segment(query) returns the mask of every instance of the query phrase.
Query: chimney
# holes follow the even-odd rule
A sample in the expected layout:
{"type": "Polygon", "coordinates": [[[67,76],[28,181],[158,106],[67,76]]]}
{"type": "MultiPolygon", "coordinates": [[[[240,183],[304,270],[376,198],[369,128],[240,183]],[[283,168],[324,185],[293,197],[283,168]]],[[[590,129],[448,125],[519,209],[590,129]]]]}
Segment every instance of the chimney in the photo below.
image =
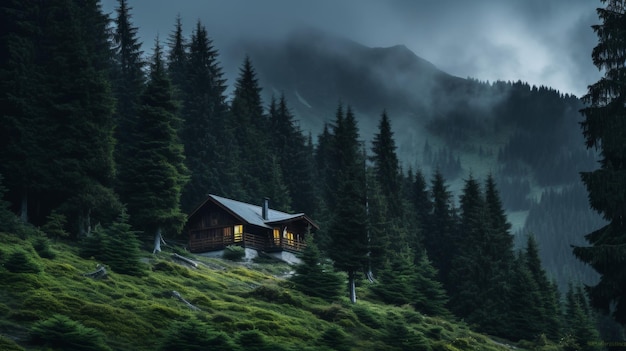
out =
{"type": "Polygon", "coordinates": [[[267,197],[265,197],[263,201],[262,212],[262,216],[263,220],[268,220],[269,206],[269,198],[267,197]]]}

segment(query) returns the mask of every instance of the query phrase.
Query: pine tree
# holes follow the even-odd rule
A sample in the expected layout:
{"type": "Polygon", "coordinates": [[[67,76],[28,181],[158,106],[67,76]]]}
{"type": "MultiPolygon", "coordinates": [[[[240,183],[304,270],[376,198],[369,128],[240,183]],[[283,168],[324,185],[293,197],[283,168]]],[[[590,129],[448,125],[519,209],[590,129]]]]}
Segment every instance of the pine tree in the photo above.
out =
{"type": "Polygon", "coordinates": [[[174,87],[177,91],[177,100],[182,101],[184,100],[184,92],[186,89],[188,59],[187,44],[183,35],[182,20],[179,14],[176,19],[175,28],[168,38],[168,46],[167,67],[168,75],[174,87]]]}
{"type": "MultiPolygon", "coordinates": [[[[488,275],[485,282],[486,290],[483,296],[485,303],[481,313],[485,316],[477,315],[477,319],[483,321],[482,326],[485,331],[494,334],[502,334],[509,327],[508,318],[510,309],[511,289],[510,278],[513,274],[513,267],[515,260],[513,238],[510,232],[511,225],[508,221],[500,199],[496,184],[490,173],[485,182],[485,201],[487,221],[488,226],[485,232],[485,236],[481,246],[482,263],[487,265],[485,270],[488,275]]],[[[554,318],[558,318],[558,311],[554,311],[554,318]]],[[[550,335],[558,338],[558,331],[550,335]]],[[[554,323],[557,328],[559,323],[554,323]]],[[[558,308],[558,299],[556,302],[558,308]]]]}
{"type": "Polygon", "coordinates": [[[138,28],[132,25],[131,9],[126,0],[118,0],[117,15],[115,19],[115,31],[113,37],[115,63],[112,78],[116,102],[116,110],[115,114],[116,124],[115,137],[117,141],[115,155],[118,168],[118,179],[117,190],[123,202],[127,202],[134,185],[128,178],[131,167],[132,157],[131,153],[137,140],[133,138],[133,132],[137,125],[137,118],[140,96],[144,88],[145,75],[143,69],[145,64],[143,60],[143,52],[141,48],[142,43],[138,40],[138,28]]]}
{"type": "Polygon", "coordinates": [[[111,54],[108,44],[107,27],[108,19],[102,13],[97,0],[79,2],[63,1],[42,3],[41,13],[46,14],[42,30],[41,63],[42,71],[46,73],[44,78],[45,90],[40,98],[42,110],[45,114],[46,133],[40,136],[40,142],[46,143],[48,159],[53,160],[44,168],[51,179],[44,185],[48,191],[44,213],[48,213],[59,205],[59,211],[65,213],[80,236],[90,231],[92,217],[108,221],[120,207],[112,188],[115,172],[113,153],[114,147],[114,102],[108,79],[109,70],[111,66],[111,54]]]}
{"type": "MultiPolygon", "coordinates": [[[[189,212],[203,200],[209,192],[227,196],[232,194],[228,190],[235,181],[228,167],[237,167],[237,160],[232,145],[234,137],[232,128],[227,127],[228,107],[225,101],[225,81],[218,59],[218,53],[209,38],[205,27],[199,21],[192,34],[187,61],[184,67],[184,80],[178,83],[184,97],[182,111],[183,125],[181,136],[185,146],[186,162],[191,177],[182,194],[182,207],[185,212],[189,212]]],[[[170,77],[180,75],[181,57],[170,63],[170,77]]],[[[181,43],[176,43],[170,55],[179,55],[181,43]]]]}
{"type": "Polygon", "coordinates": [[[129,171],[129,179],[134,185],[133,192],[129,195],[128,210],[134,228],[145,232],[155,234],[155,252],[160,250],[161,237],[163,232],[174,235],[180,234],[186,216],[180,211],[180,196],[187,179],[187,170],[184,164],[183,146],[178,138],[177,128],[180,124],[177,114],[177,106],[173,98],[173,92],[163,64],[161,48],[157,40],[150,68],[149,80],[140,100],[138,124],[133,136],[137,142],[133,151],[132,167],[129,171]]]}
{"type": "Polygon", "coordinates": [[[416,283],[418,279],[417,270],[414,264],[414,259],[411,251],[408,246],[405,246],[388,257],[381,271],[377,284],[372,287],[372,290],[386,303],[397,305],[402,305],[415,302],[417,293],[416,288],[416,283]]]}
{"type": "Polygon", "coordinates": [[[437,270],[433,266],[428,257],[426,251],[421,251],[416,259],[416,280],[415,284],[416,294],[414,301],[412,303],[416,310],[428,315],[441,316],[448,316],[450,313],[447,308],[448,296],[442,284],[438,280],[437,270]]]}
{"type": "Polygon", "coordinates": [[[448,277],[450,269],[451,259],[457,254],[455,233],[457,225],[456,220],[455,211],[452,201],[451,195],[440,172],[436,171],[432,178],[431,185],[432,212],[428,215],[427,226],[423,233],[424,239],[424,245],[434,265],[439,272],[439,279],[447,290],[448,284],[448,277]]]}
{"type": "Polygon", "coordinates": [[[289,192],[291,201],[291,208],[297,211],[311,214],[315,213],[317,200],[313,178],[315,173],[312,151],[307,146],[307,140],[298,127],[295,119],[287,104],[286,97],[282,93],[278,101],[272,99],[269,110],[269,124],[272,135],[270,141],[271,151],[283,172],[282,177],[289,192]]]}
{"type": "Polygon", "coordinates": [[[334,272],[332,267],[325,262],[314,240],[312,235],[307,235],[306,243],[307,244],[300,257],[303,262],[295,267],[295,275],[290,278],[290,281],[295,284],[296,289],[301,291],[308,295],[322,298],[329,301],[339,297],[342,291],[342,285],[343,279],[338,274],[334,272]]]}
{"type": "MultiPolygon", "coordinates": [[[[466,181],[460,200],[461,220],[456,251],[452,257],[446,289],[450,297],[451,311],[460,317],[466,318],[472,315],[481,305],[486,282],[489,278],[489,267],[484,265],[492,262],[484,262],[482,257],[484,253],[481,247],[484,243],[488,229],[485,203],[478,183],[471,175],[466,181]]],[[[448,248],[455,244],[450,242],[446,244],[448,248]]]]}
{"type": "Polygon", "coordinates": [[[372,281],[384,266],[389,266],[388,261],[392,249],[391,237],[394,237],[394,241],[401,244],[394,245],[395,250],[406,242],[397,237],[400,231],[394,226],[396,223],[389,213],[389,208],[386,199],[381,192],[381,188],[378,182],[375,180],[371,170],[368,170],[367,202],[368,220],[369,225],[368,230],[368,271],[369,277],[372,281]]]}
{"type": "Polygon", "coordinates": [[[623,202],[626,197],[626,136],[623,132],[626,128],[626,120],[624,116],[626,109],[626,85],[624,79],[626,68],[626,45],[622,39],[626,21],[626,4],[621,0],[605,0],[606,7],[597,10],[602,23],[592,27],[598,36],[599,44],[593,49],[592,56],[595,65],[604,73],[604,77],[588,87],[588,92],[582,99],[587,107],[580,111],[586,119],[581,123],[587,147],[600,149],[601,158],[600,169],[594,171],[581,173],[582,180],[588,190],[590,206],[604,217],[609,223],[605,226],[589,234],[585,237],[591,246],[574,248],[575,255],[581,260],[591,265],[601,276],[600,282],[588,289],[592,306],[612,315],[621,325],[626,325],[626,277],[622,268],[623,260],[626,255],[626,209],[623,202]]]}
{"type": "Polygon", "coordinates": [[[115,272],[130,275],[142,275],[142,270],[140,260],[140,243],[138,239],[138,232],[132,230],[131,226],[128,222],[128,215],[123,210],[118,219],[106,227],[99,227],[98,229],[102,233],[96,233],[95,236],[102,239],[100,250],[95,257],[105,263],[115,272]]]}
{"type": "Polygon", "coordinates": [[[604,349],[597,343],[600,339],[600,336],[594,324],[594,319],[587,302],[586,295],[580,286],[574,287],[570,284],[565,300],[564,331],[564,338],[570,347],[586,351],[599,350],[604,349]]]}
{"type": "Polygon", "coordinates": [[[410,189],[410,194],[409,198],[415,209],[415,218],[419,227],[423,232],[428,226],[428,221],[433,205],[431,201],[429,191],[428,192],[426,181],[422,172],[419,169],[415,174],[410,189]]]}
{"type": "Polygon", "coordinates": [[[535,282],[539,292],[541,301],[540,310],[540,328],[548,335],[550,339],[557,340],[560,336],[560,319],[561,313],[559,304],[558,291],[555,287],[548,279],[545,271],[542,266],[539,254],[539,248],[534,236],[529,234],[525,251],[525,256],[527,267],[535,282]]]}
{"type": "Polygon", "coordinates": [[[352,302],[356,302],[355,280],[357,272],[361,271],[366,266],[367,244],[367,222],[364,161],[360,148],[358,130],[355,118],[349,106],[344,119],[342,113],[337,116],[333,140],[333,152],[337,167],[337,181],[336,202],[335,206],[331,207],[331,211],[334,215],[329,228],[331,243],[328,249],[329,255],[334,262],[336,269],[348,272],[350,298],[352,302]]]}
{"type": "Polygon", "coordinates": [[[400,219],[402,215],[402,202],[400,194],[401,188],[401,177],[399,163],[396,153],[396,148],[390,122],[386,112],[383,111],[379,125],[378,133],[374,135],[372,151],[373,153],[372,158],[375,178],[380,185],[382,193],[388,204],[390,215],[400,219]]]}
{"type": "Polygon", "coordinates": [[[519,251],[514,267],[511,283],[511,291],[510,318],[510,327],[502,336],[514,341],[522,339],[527,340],[534,340],[543,332],[542,309],[542,300],[540,292],[531,272],[529,271],[524,253],[519,251]]]}
{"type": "Polygon", "coordinates": [[[39,5],[31,1],[4,1],[0,6],[0,21],[3,25],[0,30],[0,105],[2,109],[0,116],[0,171],[4,176],[4,184],[9,190],[6,195],[7,200],[20,205],[20,217],[23,222],[28,222],[28,204],[39,197],[48,180],[44,170],[48,160],[44,145],[40,140],[46,126],[43,115],[40,111],[42,105],[36,97],[42,94],[42,73],[37,57],[37,48],[35,44],[41,35],[37,28],[39,9],[39,5]]]}
{"type": "Polygon", "coordinates": [[[241,182],[241,187],[244,192],[237,198],[249,202],[257,202],[264,197],[266,192],[265,181],[271,177],[271,156],[269,144],[269,130],[268,117],[264,114],[260,95],[261,89],[256,74],[249,57],[246,57],[240,70],[240,74],[236,82],[231,108],[232,119],[230,123],[231,128],[237,128],[237,149],[239,153],[240,167],[238,178],[241,182]]]}

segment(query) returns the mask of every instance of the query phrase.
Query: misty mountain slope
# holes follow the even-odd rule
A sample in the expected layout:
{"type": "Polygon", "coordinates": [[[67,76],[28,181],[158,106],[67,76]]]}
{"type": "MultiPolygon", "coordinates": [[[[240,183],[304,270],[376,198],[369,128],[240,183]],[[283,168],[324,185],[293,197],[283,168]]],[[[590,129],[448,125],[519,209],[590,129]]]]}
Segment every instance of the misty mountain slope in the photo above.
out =
{"type": "MultiPolygon", "coordinates": [[[[318,134],[325,123],[333,120],[339,102],[352,107],[358,119],[361,137],[369,142],[374,134],[382,111],[386,110],[391,120],[399,158],[405,168],[420,168],[428,177],[435,168],[442,170],[453,193],[458,195],[468,173],[480,178],[491,172],[496,178],[503,201],[521,237],[530,232],[537,236],[550,275],[562,286],[571,280],[588,282],[594,275],[575,264],[569,244],[583,244],[583,231],[573,231],[567,220],[560,220],[574,213],[586,213],[584,201],[575,211],[563,207],[563,215],[546,208],[551,202],[538,203],[544,191],[560,191],[564,188],[578,198],[587,196],[579,184],[579,172],[596,168],[597,154],[585,149],[580,127],[582,103],[576,96],[561,93],[549,87],[535,87],[523,82],[483,82],[476,79],[464,79],[447,74],[401,45],[384,48],[370,48],[352,41],[327,35],[320,31],[301,29],[282,41],[240,42],[236,50],[242,57],[244,53],[249,55],[257,71],[265,100],[284,93],[303,130],[318,134]]],[[[576,215],[578,228],[592,228],[597,225],[597,219],[589,209],[589,216],[576,215]]]]}
{"type": "Polygon", "coordinates": [[[539,186],[556,185],[577,181],[577,172],[593,166],[594,157],[585,151],[579,126],[581,102],[574,96],[564,95],[551,88],[530,86],[522,82],[483,82],[473,79],[464,79],[447,74],[401,45],[384,48],[370,48],[352,41],[328,35],[320,31],[308,29],[294,32],[283,41],[241,41],[235,51],[249,55],[258,73],[260,83],[264,88],[264,100],[284,93],[303,130],[310,131],[315,135],[321,131],[324,123],[333,119],[338,103],[351,106],[357,115],[361,136],[366,140],[370,140],[376,129],[381,112],[386,109],[392,122],[399,156],[405,167],[421,168],[429,171],[436,167],[445,168],[440,157],[428,157],[424,153],[425,142],[429,143],[433,154],[445,154],[455,162],[460,161],[460,169],[446,174],[450,180],[471,173],[480,176],[491,172],[513,183],[519,182],[521,177],[539,186]]]}
{"type": "MultiPolygon", "coordinates": [[[[428,114],[429,105],[433,98],[454,81],[463,81],[439,70],[432,64],[420,58],[402,45],[386,48],[369,48],[349,40],[328,36],[316,30],[303,30],[294,33],[283,42],[242,42],[239,51],[247,53],[251,58],[257,70],[267,100],[273,95],[284,93],[296,115],[300,118],[303,128],[318,133],[325,122],[333,119],[338,103],[349,104],[358,115],[362,134],[369,139],[383,110],[387,110],[391,117],[398,120],[397,116],[412,116],[422,121],[428,114]]],[[[411,123],[409,130],[421,126],[411,123]]]]}

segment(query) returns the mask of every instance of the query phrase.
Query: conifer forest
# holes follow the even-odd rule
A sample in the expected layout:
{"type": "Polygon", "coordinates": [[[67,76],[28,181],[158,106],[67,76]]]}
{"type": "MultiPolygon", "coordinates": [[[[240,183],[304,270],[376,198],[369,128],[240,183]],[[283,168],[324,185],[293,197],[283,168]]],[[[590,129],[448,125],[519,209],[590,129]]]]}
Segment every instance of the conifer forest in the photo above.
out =
{"type": "Polygon", "coordinates": [[[524,82],[465,80],[436,69],[404,47],[373,49],[314,31],[299,31],[288,44],[246,43],[234,80],[227,79],[221,50],[201,20],[173,15],[156,38],[140,38],[131,0],[116,0],[113,13],[105,13],[99,0],[5,1],[0,4],[0,347],[5,350],[505,350],[598,350],[623,348],[626,319],[626,83],[626,1],[598,1],[595,47],[583,52],[604,75],[581,98],[524,82]],[[186,218],[211,194],[259,206],[266,197],[275,211],[306,214],[319,225],[293,267],[258,256],[258,263],[235,263],[195,256],[186,251],[186,218]],[[407,96],[394,92],[394,75],[430,81],[428,93],[416,88],[407,96]],[[122,327],[126,318],[135,330],[122,327]],[[69,283],[46,285],[64,278],[69,283]]]}

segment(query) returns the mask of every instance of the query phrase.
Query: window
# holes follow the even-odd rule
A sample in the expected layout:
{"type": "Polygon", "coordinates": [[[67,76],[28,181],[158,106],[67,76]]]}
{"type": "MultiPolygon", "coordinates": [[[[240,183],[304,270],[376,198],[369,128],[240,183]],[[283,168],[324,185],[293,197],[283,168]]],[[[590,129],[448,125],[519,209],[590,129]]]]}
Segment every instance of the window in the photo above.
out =
{"type": "Polygon", "coordinates": [[[234,242],[239,242],[243,241],[243,225],[235,225],[234,228],[234,242]]]}
{"type": "Polygon", "coordinates": [[[278,228],[273,228],[273,234],[274,244],[278,246],[279,244],[280,246],[280,229],[278,228]]]}

